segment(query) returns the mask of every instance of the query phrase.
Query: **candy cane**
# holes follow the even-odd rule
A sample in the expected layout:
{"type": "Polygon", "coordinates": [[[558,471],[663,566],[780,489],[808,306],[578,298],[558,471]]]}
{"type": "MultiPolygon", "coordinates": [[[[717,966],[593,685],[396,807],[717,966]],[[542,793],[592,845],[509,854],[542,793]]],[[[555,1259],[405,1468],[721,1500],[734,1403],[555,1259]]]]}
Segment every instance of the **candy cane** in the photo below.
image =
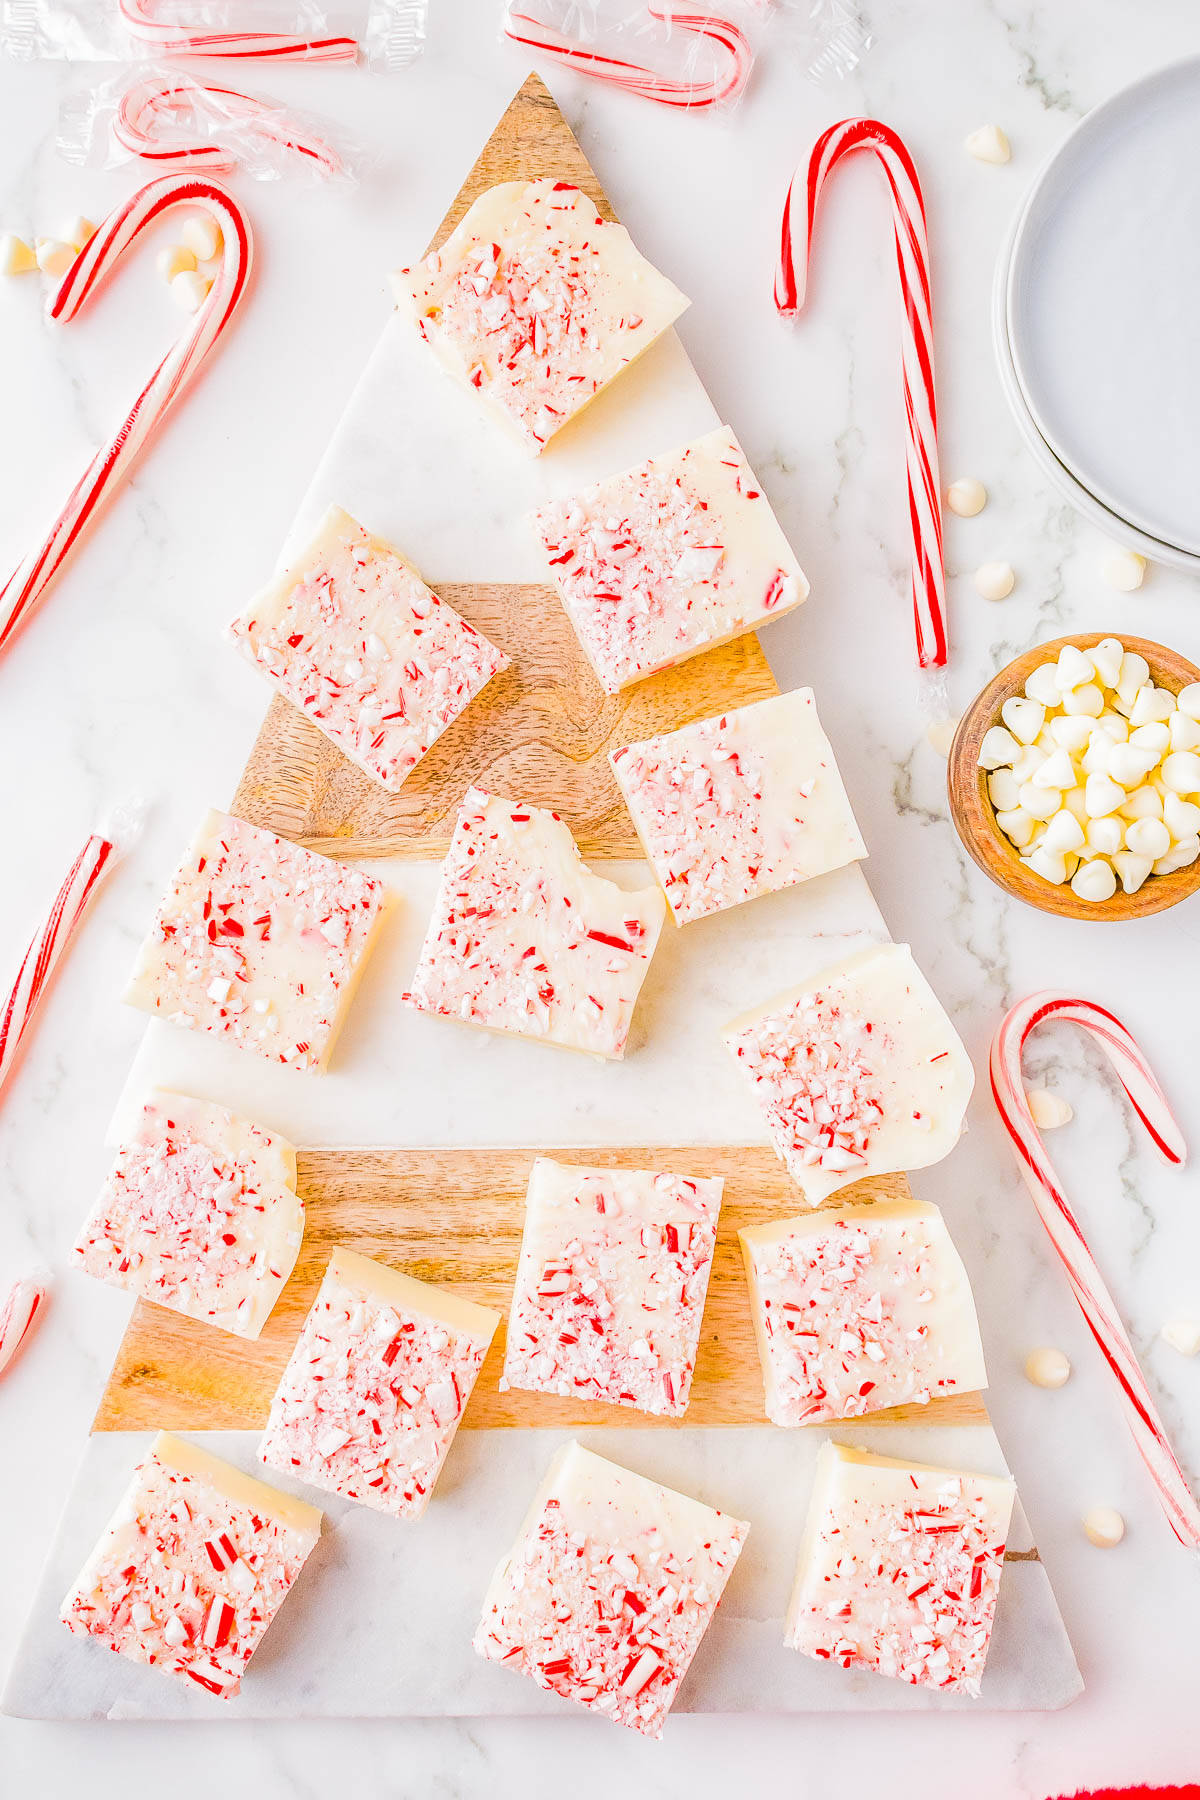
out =
{"type": "Polygon", "coordinates": [[[748,79],[755,55],[746,34],[733,22],[710,13],[689,13],[652,5],[647,8],[649,16],[685,34],[717,44],[729,60],[727,69],[707,82],[691,82],[670,78],[641,65],[602,54],[525,13],[508,8],[503,29],[511,41],[536,50],[563,64],[668,106],[680,108],[707,108],[738,95],[748,79]]]}
{"type": "Polygon", "coordinates": [[[74,317],[96,285],[114,268],[128,247],[169,210],[185,203],[202,207],[216,217],[225,239],[222,259],[213,285],[186,332],[162,361],[110,444],[97,454],[74,489],[44,542],[24,560],[0,592],[0,652],[35,606],[87,526],[125,475],[224,331],[245,293],[252,264],[252,241],[248,224],[238,204],[217,185],[199,177],[179,174],[158,177],[107,217],[67,271],[50,305],[49,317],[66,322],[74,317]]]}
{"type": "Polygon", "coordinates": [[[1200,1513],[1154,1405],[1128,1335],[1055,1175],[1032,1117],[1021,1076],[1022,1049],[1030,1033],[1046,1019],[1064,1020],[1084,1028],[1106,1052],[1134,1109],[1164,1161],[1181,1167],[1187,1151],[1168,1103],[1134,1039],[1111,1013],[1094,1003],[1057,992],[1039,992],[1012,1008],[1000,1025],[992,1045],[990,1063],[992,1091],[1022,1173],[1096,1342],[1117,1380],[1135,1442],[1156,1483],[1163,1507],[1179,1540],[1190,1547],[1200,1547],[1200,1513]]]}
{"type": "Polygon", "coordinates": [[[875,119],[861,118],[842,121],[825,131],[813,147],[802,192],[806,209],[803,231],[793,219],[800,170],[790,185],[783,215],[780,256],[775,285],[775,303],[782,316],[794,316],[804,304],[817,203],[826,179],[838,162],[858,149],[870,149],[879,159],[891,191],[897,260],[905,308],[902,357],[907,428],[907,470],[912,553],[912,599],[920,667],[943,666],[947,659],[947,639],[928,248],[924,204],[917,172],[903,141],[891,128],[875,119]]]}
{"type": "Polygon", "coordinates": [[[30,1335],[35,1323],[43,1314],[48,1292],[48,1278],[39,1275],[22,1278],[14,1284],[0,1310],[0,1374],[4,1373],[30,1335]]]}
{"type": "Polygon", "coordinates": [[[228,171],[238,164],[236,153],[214,141],[194,145],[164,142],[162,133],[189,127],[196,118],[209,118],[217,130],[227,121],[243,126],[255,135],[309,159],[331,176],[341,172],[341,160],[331,148],[318,139],[303,140],[279,107],[233,90],[199,83],[187,76],[176,78],[153,76],[137,79],[119,99],[112,125],[113,136],[125,149],[147,161],[228,171]]]}
{"type": "Polygon", "coordinates": [[[140,40],[153,43],[159,53],[166,56],[204,56],[249,59],[300,60],[311,62],[344,62],[357,60],[359,46],[354,39],[342,36],[309,37],[259,32],[224,32],[196,31],[180,24],[161,20],[157,16],[157,0],[118,0],[118,10],[129,31],[140,40]]]}

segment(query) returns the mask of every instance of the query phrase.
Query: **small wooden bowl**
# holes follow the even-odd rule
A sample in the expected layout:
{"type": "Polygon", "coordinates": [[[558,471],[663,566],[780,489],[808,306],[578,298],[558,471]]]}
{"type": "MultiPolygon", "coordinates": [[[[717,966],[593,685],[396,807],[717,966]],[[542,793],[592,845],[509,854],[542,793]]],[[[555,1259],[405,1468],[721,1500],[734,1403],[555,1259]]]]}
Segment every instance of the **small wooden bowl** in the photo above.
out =
{"type": "Polygon", "coordinates": [[[988,683],[965,712],[957,728],[948,759],[948,793],[951,816],[962,843],[985,874],[1009,894],[1045,912],[1082,920],[1117,921],[1144,917],[1166,909],[1200,889],[1200,860],[1171,874],[1148,877],[1136,894],[1126,895],[1121,888],[1106,902],[1092,903],[1079,899],[1067,883],[1056,887],[1023,866],[1017,849],[1000,831],[986,786],[987,774],[978,766],[979,748],[986,730],[1001,722],[1001,708],[1008,698],[1023,693],[1025,682],[1036,666],[1055,659],[1066,644],[1089,650],[1106,637],[1117,636],[1126,650],[1140,654],[1148,664],[1153,682],[1175,693],[1200,679],[1200,670],[1174,651],[1152,641],[1113,632],[1095,632],[1061,638],[1039,645],[1016,658],[988,683]]]}

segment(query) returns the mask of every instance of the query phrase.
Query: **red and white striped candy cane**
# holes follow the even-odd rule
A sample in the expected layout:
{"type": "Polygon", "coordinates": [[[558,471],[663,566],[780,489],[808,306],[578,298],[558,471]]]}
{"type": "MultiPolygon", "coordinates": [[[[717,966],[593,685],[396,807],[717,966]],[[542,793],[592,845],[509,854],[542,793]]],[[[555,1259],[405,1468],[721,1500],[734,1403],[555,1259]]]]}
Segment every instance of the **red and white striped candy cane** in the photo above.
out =
{"type": "Polygon", "coordinates": [[[210,121],[218,134],[222,125],[232,124],[307,159],[332,176],[340,172],[343,164],[335,152],[317,137],[305,139],[280,107],[233,90],[197,82],[189,76],[167,77],[157,75],[137,78],[120,98],[112,124],[113,136],[123,147],[144,160],[165,165],[227,170],[237,167],[237,152],[213,139],[201,144],[188,144],[179,134],[173,143],[170,135],[192,127],[200,118],[210,121]]]}
{"type": "Polygon", "coordinates": [[[0,1374],[4,1373],[28,1339],[36,1322],[40,1320],[45,1308],[48,1292],[48,1279],[40,1274],[21,1279],[14,1284],[0,1310],[0,1374]]]}
{"type": "Polygon", "coordinates": [[[356,62],[359,48],[355,39],[343,36],[301,36],[270,33],[193,30],[179,23],[158,19],[157,0],[118,0],[118,9],[124,23],[133,36],[150,43],[164,56],[193,56],[321,62],[356,62]]]}
{"type": "Polygon", "coordinates": [[[140,830],[140,809],[128,808],[113,815],[112,819],[91,834],[65,877],[47,917],[29,945],[0,1018],[0,1089],[5,1083],[17,1060],[18,1048],[54,972],[86,908],[94,888],[113,860],[127,849],[140,830]]]}
{"type": "Polygon", "coordinates": [[[1136,1042],[1112,1013],[1092,1002],[1063,993],[1043,991],[1014,1006],[1002,1021],[993,1041],[990,1060],[992,1092],[1012,1143],[1017,1162],[1097,1344],[1116,1378],[1135,1442],[1155,1481],[1163,1507],[1179,1540],[1190,1547],[1200,1547],[1200,1509],[1188,1486],[1151,1397],[1127,1333],[1046,1154],[1026,1096],[1021,1073],[1022,1048],[1030,1033],[1045,1020],[1065,1021],[1082,1027],[1097,1041],[1108,1056],[1135,1111],[1163,1160],[1176,1167],[1185,1163],[1186,1147],[1165,1097],[1136,1042]]]}
{"type": "Polygon", "coordinates": [[[106,218],[66,273],[49,307],[49,318],[66,322],[76,315],[92,291],[117,264],[129,246],[173,208],[186,204],[208,211],[220,224],[225,244],[213,286],[181,339],[173,346],[138,397],[111,443],[98,453],[76,485],[44,542],[29,554],[0,591],[0,648],[1,652],[44,593],[89,524],[124,477],[225,330],[245,293],[252,265],[252,242],[249,225],[240,207],[223,189],[200,176],[173,174],[156,178],[106,218]]]}
{"type": "Polygon", "coordinates": [[[782,221],[780,257],[775,282],[775,303],[782,316],[794,316],[804,305],[817,204],[826,180],[840,160],[862,148],[873,152],[884,171],[892,197],[896,253],[904,304],[902,359],[907,430],[907,470],[912,553],[912,598],[920,667],[945,666],[948,654],[935,387],[934,383],[930,276],[925,210],[919,179],[910,154],[895,130],[878,120],[855,117],[828,128],[815,143],[801,187],[799,169],[789,188],[782,221]],[[794,213],[802,198],[806,212],[802,221],[794,213]]]}
{"type": "Polygon", "coordinates": [[[560,63],[665,105],[678,108],[706,108],[734,98],[747,83],[755,55],[745,32],[731,20],[712,13],[679,11],[670,6],[650,6],[647,15],[686,35],[712,42],[726,54],[726,68],[707,81],[688,81],[668,77],[640,64],[607,55],[511,6],[505,14],[504,32],[511,41],[538,51],[560,63]]]}

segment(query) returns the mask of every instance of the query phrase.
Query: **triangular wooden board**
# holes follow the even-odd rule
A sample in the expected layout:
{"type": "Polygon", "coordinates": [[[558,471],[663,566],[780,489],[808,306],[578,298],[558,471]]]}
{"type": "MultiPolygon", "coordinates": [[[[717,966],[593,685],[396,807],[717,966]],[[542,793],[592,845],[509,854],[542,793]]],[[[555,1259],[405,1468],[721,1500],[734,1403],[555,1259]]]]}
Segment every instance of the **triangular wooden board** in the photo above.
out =
{"type": "MultiPolygon", "coordinates": [[[[525,1192],[535,1150],[415,1150],[303,1152],[299,1159],[299,1188],[307,1209],[301,1259],[259,1341],[247,1342],[148,1303],[136,1307],[97,1414],[94,1429],[256,1429],[262,1427],[278,1380],[335,1244],[350,1247],[506,1312],[520,1248],[525,1192]]],[[[564,1161],[587,1166],[661,1167],[725,1179],[722,1213],[691,1402],[684,1421],[654,1421],[631,1409],[498,1389],[504,1335],[501,1327],[464,1419],[466,1427],[726,1426],[763,1424],[762,1385],[737,1237],[738,1228],[796,1212],[799,1196],[785,1169],[769,1149],[741,1147],[716,1149],[644,1147],[608,1151],[567,1149],[550,1152],[564,1161]]],[[[871,1417],[873,1423],[971,1424],[987,1421],[979,1394],[967,1394],[871,1417]]],[[[910,1196],[904,1176],[880,1177],[843,1190],[835,1204],[910,1196]]]]}

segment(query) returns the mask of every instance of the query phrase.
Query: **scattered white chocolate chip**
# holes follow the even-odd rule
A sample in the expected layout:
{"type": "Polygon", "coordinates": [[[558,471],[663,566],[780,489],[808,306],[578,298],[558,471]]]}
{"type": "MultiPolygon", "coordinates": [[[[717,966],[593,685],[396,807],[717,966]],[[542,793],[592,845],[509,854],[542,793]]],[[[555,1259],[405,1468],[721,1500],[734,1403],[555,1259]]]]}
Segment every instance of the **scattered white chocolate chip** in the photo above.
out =
{"type": "Polygon", "coordinates": [[[1125,1525],[1122,1516],[1113,1508],[1098,1505],[1084,1514],[1081,1522],[1086,1536],[1093,1545],[1103,1548],[1115,1547],[1122,1539],[1125,1533],[1125,1525]]]}
{"type": "Polygon", "coordinates": [[[4,234],[0,239],[0,275],[11,276],[30,272],[38,266],[36,255],[32,248],[22,239],[14,234],[4,234]]]}
{"type": "Polygon", "coordinates": [[[1015,575],[1011,566],[1003,562],[990,562],[980,566],[976,571],[973,579],[977,592],[985,599],[998,602],[1008,597],[1013,590],[1015,583],[1015,575]]]}
{"type": "Polygon", "coordinates": [[[926,730],[926,738],[936,753],[944,758],[948,758],[958,724],[958,719],[943,718],[931,721],[926,730]]]}
{"type": "Polygon", "coordinates": [[[1101,572],[1104,580],[1111,587],[1122,592],[1133,592],[1142,586],[1146,567],[1146,559],[1136,552],[1114,548],[1107,552],[1101,564],[1101,572]]]}
{"type": "Polygon", "coordinates": [[[72,266],[76,253],[70,243],[57,239],[40,238],[36,244],[36,259],[39,269],[44,273],[55,276],[63,275],[72,266]]]}
{"type": "Polygon", "coordinates": [[[1192,1357],[1200,1353],[1200,1319],[1180,1317],[1168,1321],[1162,1328],[1160,1335],[1168,1345],[1182,1355],[1192,1357]]]}
{"type": "Polygon", "coordinates": [[[194,271],[197,266],[196,256],[191,250],[179,243],[164,247],[156,256],[156,269],[162,279],[169,283],[180,273],[194,271]]]}
{"type": "MultiPolygon", "coordinates": [[[[1035,1125],[1041,1130],[1057,1128],[1071,1121],[1074,1116],[1073,1109],[1067,1101],[1051,1091],[1043,1089],[1027,1089],[1026,1096],[1035,1125]]],[[[1060,1352],[1047,1350],[1031,1353],[1030,1362],[1035,1357],[1060,1357],[1065,1370],[1069,1371],[1069,1366],[1060,1352]]],[[[1065,1372],[1058,1382],[1039,1382],[1039,1385],[1060,1385],[1066,1378],[1065,1372]]],[[[1030,1372],[1030,1380],[1036,1380],[1035,1376],[1030,1372]]]]}
{"type": "Polygon", "coordinates": [[[975,160],[998,165],[1007,164],[1011,157],[1011,146],[1004,131],[997,124],[987,124],[971,132],[964,141],[964,148],[975,160]]]}
{"type": "Polygon", "coordinates": [[[182,243],[186,248],[192,251],[198,260],[205,261],[215,258],[222,245],[222,235],[216,220],[206,214],[196,214],[187,218],[182,225],[180,235],[182,243]]]}
{"type": "Polygon", "coordinates": [[[95,234],[96,228],[95,224],[82,215],[65,222],[59,233],[60,239],[70,245],[76,252],[80,251],[95,234]]]}
{"type": "Polygon", "coordinates": [[[169,283],[169,289],[172,297],[182,309],[193,312],[197,311],[204,301],[212,285],[211,279],[194,270],[184,270],[174,276],[169,283]]]}
{"type": "Polygon", "coordinates": [[[958,516],[967,518],[977,516],[987,504],[987,490],[981,482],[973,478],[960,478],[949,485],[945,498],[950,511],[958,516]]]}
{"type": "Polygon", "coordinates": [[[1070,1377],[1071,1366],[1067,1357],[1061,1350],[1047,1347],[1033,1349],[1028,1355],[1025,1364],[1025,1374],[1030,1382],[1040,1387],[1054,1389],[1062,1387],[1070,1377]]]}

